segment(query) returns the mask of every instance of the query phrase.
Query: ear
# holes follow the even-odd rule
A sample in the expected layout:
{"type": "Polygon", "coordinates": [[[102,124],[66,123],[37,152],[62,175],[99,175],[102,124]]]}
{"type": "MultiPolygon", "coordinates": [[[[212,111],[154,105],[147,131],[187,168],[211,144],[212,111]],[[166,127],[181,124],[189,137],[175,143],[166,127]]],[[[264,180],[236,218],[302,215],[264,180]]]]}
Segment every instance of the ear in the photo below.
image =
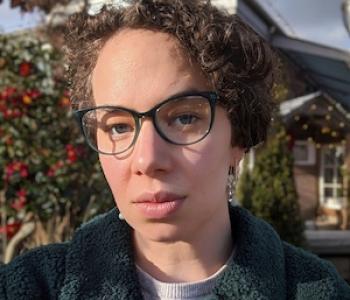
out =
{"type": "Polygon", "coordinates": [[[241,147],[237,146],[233,146],[231,150],[231,156],[230,165],[235,167],[239,165],[240,162],[244,156],[245,153],[245,149],[241,147]]]}

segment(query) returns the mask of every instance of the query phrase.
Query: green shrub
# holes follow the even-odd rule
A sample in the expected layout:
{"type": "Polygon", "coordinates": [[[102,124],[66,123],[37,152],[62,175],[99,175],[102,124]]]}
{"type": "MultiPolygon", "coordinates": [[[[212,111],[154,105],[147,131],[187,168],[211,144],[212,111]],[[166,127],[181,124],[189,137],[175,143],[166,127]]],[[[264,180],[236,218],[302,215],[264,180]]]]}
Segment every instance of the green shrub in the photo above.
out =
{"type": "Polygon", "coordinates": [[[268,142],[264,149],[258,153],[254,167],[251,173],[245,168],[239,182],[237,189],[237,197],[240,203],[258,217],[262,218],[271,224],[280,235],[282,239],[295,245],[302,245],[304,241],[304,224],[300,214],[300,210],[298,200],[293,174],[293,157],[288,145],[287,137],[284,129],[280,128],[277,132],[268,142]]]}
{"type": "Polygon", "coordinates": [[[64,71],[61,54],[48,43],[28,35],[0,36],[0,187],[2,199],[0,199],[2,222],[1,232],[10,239],[30,212],[33,219],[43,225],[46,232],[49,222],[56,218],[56,223],[50,225],[51,227],[64,220],[67,224],[60,237],[48,238],[48,242],[67,238],[73,229],[84,220],[99,212],[114,206],[110,191],[101,172],[96,154],[87,147],[70,110],[69,94],[65,89],[65,83],[62,79],[64,71]]]}

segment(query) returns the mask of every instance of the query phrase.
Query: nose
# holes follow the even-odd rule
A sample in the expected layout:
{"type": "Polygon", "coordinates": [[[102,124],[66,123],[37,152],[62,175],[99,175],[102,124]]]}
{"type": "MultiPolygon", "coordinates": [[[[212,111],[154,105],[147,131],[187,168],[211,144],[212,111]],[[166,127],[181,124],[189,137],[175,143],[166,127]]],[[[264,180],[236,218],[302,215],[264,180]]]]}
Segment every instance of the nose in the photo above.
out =
{"type": "Polygon", "coordinates": [[[154,176],[160,173],[166,173],[170,171],[173,165],[172,160],[171,154],[173,145],[167,142],[159,135],[154,126],[151,120],[147,119],[143,121],[136,143],[135,143],[133,151],[132,156],[132,170],[134,174],[143,175],[154,176]]]}

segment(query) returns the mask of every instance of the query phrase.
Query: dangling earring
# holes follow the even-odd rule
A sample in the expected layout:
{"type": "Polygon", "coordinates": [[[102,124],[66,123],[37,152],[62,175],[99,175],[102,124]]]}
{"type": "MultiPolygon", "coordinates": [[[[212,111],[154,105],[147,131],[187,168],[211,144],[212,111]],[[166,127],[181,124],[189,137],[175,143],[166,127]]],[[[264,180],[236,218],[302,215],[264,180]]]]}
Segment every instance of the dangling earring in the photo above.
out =
{"type": "Polygon", "coordinates": [[[236,205],[234,197],[236,191],[236,187],[238,175],[238,167],[236,166],[237,167],[230,166],[229,168],[228,179],[227,188],[228,198],[228,202],[232,205],[236,205]]]}
{"type": "Polygon", "coordinates": [[[125,221],[125,219],[121,212],[120,212],[118,216],[119,219],[123,221],[124,219],[125,221]]]}

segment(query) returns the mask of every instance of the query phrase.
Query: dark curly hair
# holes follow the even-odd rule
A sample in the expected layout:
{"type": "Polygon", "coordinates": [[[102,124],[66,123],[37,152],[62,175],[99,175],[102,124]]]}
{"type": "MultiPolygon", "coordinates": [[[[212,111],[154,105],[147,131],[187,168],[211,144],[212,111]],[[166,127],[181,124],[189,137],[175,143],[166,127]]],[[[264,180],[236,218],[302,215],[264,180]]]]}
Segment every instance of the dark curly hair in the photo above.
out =
{"type": "Polygon", "coordinates": [[[71,16],[67,25],[65,50],[68,67],[68,79],[71,90],[71,97],[73,109],[93,105],[91,81],[91,75],[96,63],[99,52],[109,38],[123,28],[141,28],[161,31],[176,37],[191,59],[197,62],[218,93],[220,102],[227,110],[233,130],[232,143],[247,149],[260,143],[265,140],[270,122],[273,108],[273,104],[270,93],[272,85],[273,53],[267,44],[247,25],[236,15],[231,15],[213,6],[210,1],[198,0],[132,0],[127,7],[103,7],[100,12],[92,16],[85,11],[71,16]]]}

